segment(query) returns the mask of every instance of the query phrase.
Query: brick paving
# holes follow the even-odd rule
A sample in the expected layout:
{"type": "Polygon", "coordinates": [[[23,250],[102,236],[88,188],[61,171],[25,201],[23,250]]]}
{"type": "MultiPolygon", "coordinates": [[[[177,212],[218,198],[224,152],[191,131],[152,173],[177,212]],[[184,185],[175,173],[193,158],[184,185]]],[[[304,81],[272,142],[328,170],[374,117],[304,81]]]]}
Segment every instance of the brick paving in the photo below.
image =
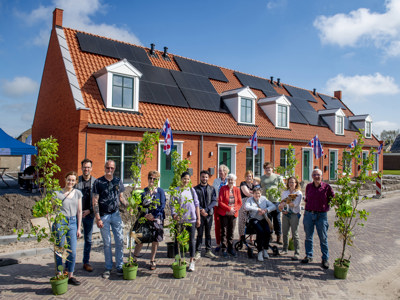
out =
{"type": "MultiPolygon", "coordinates": [[[[393,194],[389,197],[377,200],[371,200],[363,206],[371,213],[365,226],[357,235],[355,247],[351,248],[351,266],[347,280],[338,280],[334,278],[332,264],[334,260],[340,253],[340,244],[333,226],[334,215],[331,211],[328,217],[330,222],[329,237],[330,259],[330,269],[324,271],[320,266],[320,258],[319,241],[315,232],[314,247],[314,262],[308,265],[303,265],[290,259],[291,252],[286,256],[272,257],[262,263],[248,259],[246,251],[242,250],[236,259],[230,258],[226,259],[219,257],[214,260],[202,257],[196,264],[196,271],[188,274],[184,279],[173,279],[171,265],[173,260],[167,257],[166,243],[161,243],[157,258],[157,269],[151,272],[148,268],[150,249],[141,251],[146,254],[139,260],[139,269],[137,279],[133,281],[125,281],[113,272],[108,281],[100,277],[104,266],[104,258],[101,246],[94,247],[92,254],[92,263],[95,269],[91,274],[82,270],[82,251],[78,252],[77,264],[75,274],[82,283],[80,287],[70,286],[67,294],[56,297],[62,299],[214,299],[348,299],[351,284],[362,282],[370,276],[386,270],[400,262],[400,241],[399,234],[400,222],[397,205],[400,197],[393,194]]],[[[20,264],[0,268],[0,299],[45,299],[54,298],[48,281],[54,267],[52,256],[47,255],[22,258],[20,264]]],[[[300,227],[301,249],[301,258],[304,254],[304,232],[301,223],[300,227]]],[[[366,295],[358,299],[369,299],[366,295]]],[[[399,299],[398,295],[393,299],[399,299]]]]}

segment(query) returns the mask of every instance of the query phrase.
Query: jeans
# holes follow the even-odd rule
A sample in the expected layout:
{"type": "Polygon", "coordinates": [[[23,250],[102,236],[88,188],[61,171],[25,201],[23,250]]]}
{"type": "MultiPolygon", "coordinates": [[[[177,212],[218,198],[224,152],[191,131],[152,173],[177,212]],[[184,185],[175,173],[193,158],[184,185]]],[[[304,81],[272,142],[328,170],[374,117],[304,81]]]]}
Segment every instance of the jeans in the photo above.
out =
{"type": "Polygon", "coordinates": [[[106,270],[111,270],[113,265],[111,243],[111,236],[110,225],[114,236],[115,246],[115,251],[116,269],[122,269],[123,261],[123,233],[122,220],[119,211],[110,214],[106,214],[100,217],[104,226],[100,230],[104,246],[105,266],[106,270]]]}
{"type": "Polygon", "coordinates": [[[272,203],[276,206],[276,210],[273,211],[268,214],[273,224],[275,234],[277,235],[281,235],[281,213],[278,208],[279,204],[280,203],[272,203]]]}
{"type": "MultiPolygon", "coordinates": [[[[63,220],[60,224],[53,223],[53,229],[56,233],[57,244],[60,248],[64,246],[65,238],[67,239],[68,248],[70,251],[66,261],[65,262],[65,269],[70,273],[74,272],[76,256],[77,238],[77,220],[76,215],[72,217],[65,217],[67,221],[63,220]]],[[[62,257],[55,254],[57,267],[62,266],[62,257]]]]}
{"type": "Polygon", "coordinates": [[[264,250],[268,250],[270,237],[270,231],[269,226],[266,220],[264,219],[260,220],[253,218],[249,220],[249,222],[252,227],[256,232],[257,251],[261,252],[264,248],[264,250]]]}
{"type": "MultiPolygon", "coordinates": [[[[195,249],[196,241],[195,236],[196,232],[196,228],[195,224],[197,223],[192,223],[191,222],[192,226],[185,226],[185,227],[189,234],[189,252],[190,258],[193,258],[195,256],[195,252],[196,248],[195,249]]],[[[175,253],[178,254],[178,243],[176,239],[174,245],[175,253]]],[[[182,256],[183,256],[182,252],[181,255],[182,256]]],[[[182,225],[177,225],[180,226],[182,225]]]]}
{"type": "Polygon", "coordinates": [[[211,250],[211,229],[213,221],[213,216],[207,215],[209,216],[203,217],[205,216],[201,216],[201,223],[199,228],[197,228],[196,250],[196,251],[200,251],[200,248],[202,243],[203,235],[203,231],[205,234],[205,243],[206,251],[211,250]]]}
{"type": "Polygon", "coordinates": [[[301,216],[302,215],[295,213],[291,213],[293,214],[283,214],[282,217],[283,242],[283,250],[286,251],[288,250],[289,238],[289,229],[291,229],[292,237],[294,242],[295,254],[295,255],[299,255],[299,236],[298,232],[299,220],[301,216]]]}
{"type": "Polygon", "coordinates": [[[314,226],[316,227],[319,238],[322,255],[322,260],[329,260],[329,255],[328,244],[327,233],[329,226],[327,218],[327,212],[313,212],[305,211],[303,222],[305,234],[306,234],[305,245],[306,257],[313,257],[313,242],[314,226]]]}
{"type": "Polygon", "coordinates": [[[220,216],[220,221],[221,229],[220,227],[221,237],[221,249],[230,251],[233,250],[233,244],[234,230],[236,226],[236,217],[234,216],[229,215],[227,216],[220,216]]]}
{"type": "Polygon", "coordinates": [[[89,214],[86,217],[82,218],[83,231],[84,235],[84,243],[83,260],[83,264],[88,264],[90,259],[90,254],[92,243],[92,235],[93,229],[94,217],[89,214]]]}

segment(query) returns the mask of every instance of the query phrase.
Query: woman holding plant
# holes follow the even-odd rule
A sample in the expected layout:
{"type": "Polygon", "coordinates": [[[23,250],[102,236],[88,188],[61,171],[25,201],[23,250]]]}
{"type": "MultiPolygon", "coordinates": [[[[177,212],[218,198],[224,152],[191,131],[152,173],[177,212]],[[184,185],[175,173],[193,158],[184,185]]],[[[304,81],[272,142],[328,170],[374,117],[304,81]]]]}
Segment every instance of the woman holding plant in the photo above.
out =
{"type": "MultiPolygon", "coordinates": [[[[65,174],[65,187],[60,191],[56,191],[56,197],[62,201],[62,205],[60,212],[64,215],[65,219],[58,223],[53,223],[53,230],[56,236],[58,247],[63,248],[66,237],[67,241],[67,249],[69,249],[69,254],[65,263],[65,266],[68,273],[68,283],[74,285],[78,285],[82,284],[73,276],[75,266],[76,254],[77,238],[81,237],[82,207],[82,193],[78,190],[74,188],[77,180],[77,172],[72,171],[65,174]]],[[[62,266],[62,251],[55,252],[57,267],[62,266]]]]}
{"type": "Polygon", "coordinates": [[[295,252],[292,260],[299,260],[299,236],[298,232],[299,220],[301,216],[300,211],[300,205],[302,198],[302,193],[300,189],[300,185],[297,178],[292,176],[293,177],[288,178],[286,186],[287,190],[282,193],[282,200],[278,207],[278,209],[283,213],[282,219],[283,241],[283,249],[281,253],[283,255],[288,254],[288,246],[289,228],[291,231],[294,243],[295,252]]]}
{"type": "MultiPolygon", "coordinates": [[[[158,186],[158,182],[160,177],[160,173],[155,170],[148,173],[148,186],[144,190],[141,196],[142,201],[141,204],[141,209],[142,215],[146,220],[146,222],[151,222],[155,230],[153,237],[150,264],[150,270],[156,270],[156,265],[155,256],[158,248],[159,242],[163,241],[163,223],[165,216],[165,212],[164,212],[166,200],[164,190],[158,186]]],[[[143,244],[142,243],[135,246],[134,256],[138,257],[142,248],[143,244]]]]}
{"type": "MultiPolygon", "coordinates": [[[[195,255],[195,236],[196,230],[200,225],[200,214],[199,203],[196,192],[194,190],[190,185],[190,172],[183,172],[181,175],[181,182],[180,186],[176,188],[176,192],[175,196],[180,204],[180,208],[184,210],[184,212],[180,221],[178,215],[173,206],[171,206],[171,213],[172,217],[180,223],[178,226],[185,226],[185,227],[189,234],[189,248],[190,260],[189,271],[195,271],[195,263],[194,259],[195,255]]],[[[175,242],[176,254],[178,251],[178,245],[176,240],[175,242]]]]}

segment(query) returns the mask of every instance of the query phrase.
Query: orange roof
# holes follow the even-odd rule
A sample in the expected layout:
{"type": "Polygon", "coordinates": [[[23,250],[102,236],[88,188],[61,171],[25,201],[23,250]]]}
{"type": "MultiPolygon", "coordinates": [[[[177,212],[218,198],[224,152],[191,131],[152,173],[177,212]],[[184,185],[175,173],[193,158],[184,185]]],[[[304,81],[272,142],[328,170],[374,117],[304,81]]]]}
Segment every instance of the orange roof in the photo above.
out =
{"type": "MultiPolygon", "coordinates": [[[[230,113],[208,111],[189,108],[185,108],[140,102],[138,114],[106,110],[99,90],[93,74],[107,66],[117,62],[117,59],[81,51],[76,36],[77,30],[63,28],[84,101],[89,110],[88,122],[92,124],[155,129],[161,129],[164,122],[168,118],[174,131],[191,132],[249,137],[253,134],[255,126],[239,125],[230,113]]],[[[345,136],[339,136],[333,133],[329,128],[295,123],[290,123],[290,130],[276,129],[258,105],[256,105],[256,113],[255,122],[258,127],[258,137],[293,140],[309,140],[317,134],[322,142],[343,143],[349,143],[356,138],[356,133],[352,131],[345,131],[345,136]]],[[[229,82],[223,82],[211,79],[210,81],[218,93],[242,87],[241,83],[236,77],[233,70],[220,67],[229,82]]],[[[174,55],[169,53],[171,61],[167,61],[162,58],[162,52],[156,50],[158,58],[150,57],[148,48],[141,47],[147,51],[151,63],[155,66],[179,71],[180,69],[173,59],[174,55]]],[[[317,103],[309,102],[315,110],[324,109],[322,99],[314,97],[317,103]]],[[[291,95],[282,87],[273,86],[279,94],[291,95]]],[[[252,89],[259,99],[265,97],[263,91],[252,89]]],[[[379,145],[375,139],[365,143],[375,146],[379,145]]],[[[345,110],[346,115],[352,115],[351,111],[345,110]]]]}

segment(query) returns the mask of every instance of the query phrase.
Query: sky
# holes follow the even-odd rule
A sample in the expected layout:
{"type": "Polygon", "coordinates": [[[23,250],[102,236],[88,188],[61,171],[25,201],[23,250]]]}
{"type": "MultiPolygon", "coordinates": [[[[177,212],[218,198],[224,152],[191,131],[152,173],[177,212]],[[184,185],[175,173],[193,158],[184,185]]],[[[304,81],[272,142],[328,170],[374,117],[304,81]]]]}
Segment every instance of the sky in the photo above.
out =
{"type": "Polygon", "coordinates": [[[200,1],[174,0],[154,0],[150,1],[136,0],[0,0],[0,127],[14,138],[32,126],[52,23],[52,12],[56,7],[64,10],[63,26],[148,47],[153,42],[160,51],[166,45],[171,53],[266,78],[280,78],[281,82],[333,96],[334,91],[341,90],[343,102],[356,114],[370,114],[373,120],[373,131],[377,136],[383,130],[400,129],[400,0],[309,0],[305,1],[291,0],[204,0],[200,1]]]}

